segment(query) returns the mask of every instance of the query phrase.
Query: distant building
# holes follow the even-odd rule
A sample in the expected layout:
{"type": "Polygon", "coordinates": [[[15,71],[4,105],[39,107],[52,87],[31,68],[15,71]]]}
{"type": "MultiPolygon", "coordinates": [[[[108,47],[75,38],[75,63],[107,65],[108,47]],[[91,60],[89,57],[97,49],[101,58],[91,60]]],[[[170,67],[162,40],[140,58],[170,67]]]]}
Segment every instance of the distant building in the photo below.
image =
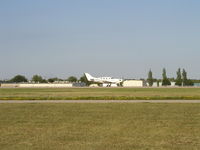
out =
{"type": "MultiPolygon", "coordinates": [[[[161,87],[162,86],[162,82],[157,83],[159,82],[153,82],[152,88],[153,87],[161,87]]],[[[176,82],[171,82],[171,85],[167,87],[172,87],[176,86],[175,83],[176,82]]]]}
{"type": "Polygon", "coordinates": [[[67,81],[55,81],[52,83],[57,84],[67,84],[71,82],[67,81]]]}
{"type": "Polygon", "coordinates": [[[141,87],[146,86],[146,85],[145,81],[141,80],[125,80],[123,83],[123,87],[141,87]]]}
{"type": "Polygon", "coordinates": [[[194,83],[195,88],[196,87],[200,87],[200,83],[194,83]]]}
{"type": "Polygon", "coordinates": [[[1,87],[7,87],[12,88],[12,87],[27,88],[64,88],[73,87],[73,84],[72,83],[62,84],[53,84],[45,83],[33,84],[25,83],[23,84],[2,84],[1,87]]]}

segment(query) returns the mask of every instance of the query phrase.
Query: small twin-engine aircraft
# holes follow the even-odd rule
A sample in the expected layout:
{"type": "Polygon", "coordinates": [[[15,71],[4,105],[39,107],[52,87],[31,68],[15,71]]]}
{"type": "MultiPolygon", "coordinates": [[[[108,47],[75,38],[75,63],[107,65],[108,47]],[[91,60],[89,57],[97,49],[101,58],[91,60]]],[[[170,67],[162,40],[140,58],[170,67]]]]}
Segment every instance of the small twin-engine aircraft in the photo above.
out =
{"type": "Polygon", "coordinates": [[[98,83],[102,84],[103,87],[117,87],[117,85],[121,83],[122,81],[123,83],[123,79],[117,79],[110,77],[93,77],[89,74],[88,73],[84,73],[88,81],[96,83],[98,83]]]}

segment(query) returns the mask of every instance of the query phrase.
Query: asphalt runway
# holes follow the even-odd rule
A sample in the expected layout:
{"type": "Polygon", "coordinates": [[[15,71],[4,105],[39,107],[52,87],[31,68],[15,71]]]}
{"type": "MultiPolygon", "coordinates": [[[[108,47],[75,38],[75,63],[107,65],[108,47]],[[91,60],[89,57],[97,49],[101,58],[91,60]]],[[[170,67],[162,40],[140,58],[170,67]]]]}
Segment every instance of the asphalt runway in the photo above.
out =
{"type": "Polygon", "coordinates": [[[200,103],[200,100],[0,100],[0,104],[7,103],[200,103]]]}

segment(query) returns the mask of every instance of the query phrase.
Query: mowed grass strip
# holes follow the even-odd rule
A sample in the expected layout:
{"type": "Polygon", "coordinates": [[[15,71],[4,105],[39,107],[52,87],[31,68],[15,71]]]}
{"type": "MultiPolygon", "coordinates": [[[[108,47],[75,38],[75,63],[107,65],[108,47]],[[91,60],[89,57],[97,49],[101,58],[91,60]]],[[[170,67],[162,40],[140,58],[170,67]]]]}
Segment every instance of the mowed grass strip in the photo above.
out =
{"type": "Polygon", "coordinates": [[[196,150],[200,149],[200,104],[146,104],[141,104],[0,104],[0,150],[30,150],[34,149],[53,150],[59,149],[60,150],[123,150],[141,150],[145,149],[172,150],[196,150]]]}
{"type": "Polygon", "coordinates": [[[73,100],[71,99],[78,100],[83,100],[81,99],[90,100],[124,100],[132,100],[139,99],[137,100],[144,99],[142,100],[151,99],[187,99],[185,100],[190,99],[200,99],[200,88],[0,88],[0,100],[73,100]]]}

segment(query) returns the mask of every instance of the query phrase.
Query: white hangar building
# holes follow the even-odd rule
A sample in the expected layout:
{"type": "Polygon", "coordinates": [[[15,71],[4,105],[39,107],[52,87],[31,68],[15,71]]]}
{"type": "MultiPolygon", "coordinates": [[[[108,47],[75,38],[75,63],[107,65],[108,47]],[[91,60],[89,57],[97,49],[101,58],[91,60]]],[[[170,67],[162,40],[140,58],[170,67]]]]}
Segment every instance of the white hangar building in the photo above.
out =
{"type": "Polygon", "coordinates": [[[146,86],[145,81],[141,80],[125,80],[123,83],[123,87],[142,87],[146,86]]]}

